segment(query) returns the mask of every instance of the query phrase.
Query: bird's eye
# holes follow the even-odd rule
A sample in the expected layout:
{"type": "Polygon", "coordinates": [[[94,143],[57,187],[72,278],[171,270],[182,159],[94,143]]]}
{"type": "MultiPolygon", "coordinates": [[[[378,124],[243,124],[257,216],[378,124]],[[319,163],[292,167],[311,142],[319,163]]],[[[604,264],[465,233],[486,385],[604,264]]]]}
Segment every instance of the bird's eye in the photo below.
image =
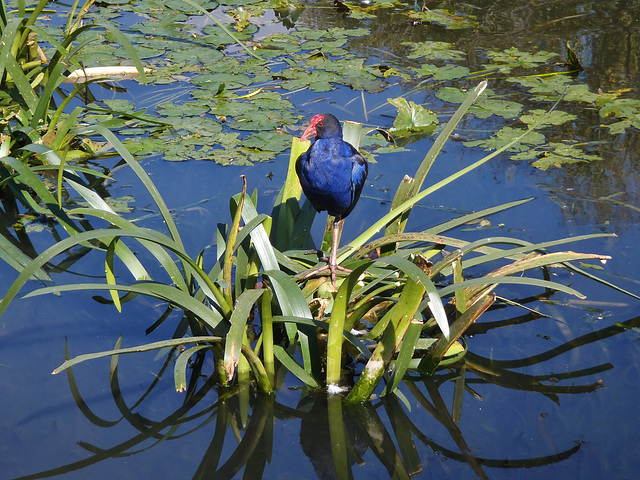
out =
{"type": "Polygon", "coordinates": [[[321,126],[323,126],[323,122],[321,121],[316,125],[321,126]]]}

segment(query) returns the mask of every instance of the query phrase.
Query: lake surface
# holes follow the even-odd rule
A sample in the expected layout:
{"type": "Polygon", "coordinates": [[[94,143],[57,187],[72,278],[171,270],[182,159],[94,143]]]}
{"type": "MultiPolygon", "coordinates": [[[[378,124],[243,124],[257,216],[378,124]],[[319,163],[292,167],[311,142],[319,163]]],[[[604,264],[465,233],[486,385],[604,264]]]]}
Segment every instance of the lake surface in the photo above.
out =
{"type": "MultiPolygon", "coordinates": [[[[358,412],[344,411],[324,394],[301,390],[291,375],[273,398],[264,398],[249,391],[219,392],[204,382],[199,397],[188,400],[174,388],[171,368],[154,383],[165,360],[152,352],[120,357],[116,375],[110,376],[110,360],[89,361],[73,369],[72,389],[67,374],[49,374],[64,361],[66,343],[71,355],[112,349],[121,334],[125,347],[167,338],[173,327],[164,326],[147,336],[144,331],[166,308],[142,297],[125,305],[122,314],[82,292],[16,300],[0,319],[0,478],[8,478],[332,478],[386,478],[413,475],[417,478],[566,479],[635,479],[640,468],[640,441],[637,393],[640,383],[640,300],[559,270],[555,280],[572,286],[587,296],[584,301],[562,294],[502,286],[498,295],[518,300],[546,317],[521,308],[497,308],[485,314],[469,333],[469,352],[464,361],[437,372],[432,378],[414,378],[401,388],[411,409],[396,399],[376,400],[358,412]],[[341,447],[332,442],[331,424],[342,419],[347,437],[341,447]],[[336,451],[349,451],[342,470],[335,471],[336,451]],[[466,380],[464,396],[455,397],[455,384],[466,380]]],[[[612,135],[595,106],[561,102],[558,108],[576,114],[576,120],[544,131],[548,142],[564,139],[587,145],[602,159],[540,170],[527,161],[513,162],[506,153],[426,199],[413,211],[409,229],[417,231],[465,213],[532,196],[532,201],[489,218],[491,226],[469,225],[450,233],[467,241],[490,236],[511,236],[533,242],[594,233],[616,233],[617,237],[570,244],[570,249],[613,256],[595,275],[639,295],[637,246],[640,241],[640,132],[633,127],[612,135]]],[[[365,9],[369,2],[353,2],[351,14],[335,8],[328,2],[307,2],[285,11],[267,8],[254,18],[256,39],[305,29],[367,28],[360,36],[351,36],[341,48],[373,65],[383,65],[401,70],[428,62],[409,58],[403,42],[447,41],[466,54],[458,63],[477,73],[487,61],[487,52],[515,47],[524,52],[551,51],[567,57],[566,41],[572,41],[584,69],[575,79],[593,92],[634,89],[624,95],[637,99],[640,82],[640,2],[532,1],[495,2],[473,0],[466,2],[428,2],[426,7],[475,16],[476,26],[456,30],[410,17],[423,2],[395,2],[388,8],[365,9]]],[[[287,151],[263,162],[223,165],[207,160],[166,161],[163,155],[147,155],[141,161],[177,218],[187,249],[194,255],[209,245],[205,261],[215,257],[216,223],[229,221],[228,198],[241,190],[240,175],[246,175],[250,190],[259,190],[258,211],[269,213],[287,170],[287,151]]],[[[315,112],[330,112],[342,119],[390,129],[397,111],[385,101],[401,95],[436,112],[443,123],[457,107],[435,95],[441,85],[471,88],[484,77],[422,82],[414,77],[402,80],[391,76],[380,91],[339,86],[325,93],[302,88],[286,96],[301,121],[287,127],[295,135],[315,112]]],[[[402,176],[414,173],[434,139],[429,136],[398,149],[376,154],[359,204],[346,222],[342,241],[348,241],[385,213],[402,176]]],[[[197,89],[185,79],[166,85],[140,86],[131,81],[118,83],[127,90],[116,94],[93,86],[92,93],[100,98],[128,100],[138,109],[154,109],[168,98],[189,102],[197,89]]],[[[134,197],[132,218],[143,217],[142,224],[161,229],[160,221],[131,172],[119,168],[107,190],[113,198],[134,197]]],[[[484,156],[481,149],[450,140],[426,181],[431,184],[484,156]]],[[[494,71],[488,81],[498,97],[547,110],[552,104],[494,71]]],[[[468,118],[461,123],[456,133],[467,141],[485,138],[502,127],[517,125],[516,119],[496,116],[468,118]]],[[[87,255],[54,278],[57,283],[105,274],[99,257],[87,255]]],[[[153,24],[144,14],[127,14],[120,24],[135,31],[137,22],[153,24]]],[[[38,253],[52,243],[47,231],[29,237],[38,253]]],[[[4,265],[0,269],[0,283],[6,290],[17,274],[4,265]]],[[[325,216],[319,215],[314,225],[314,237],[321,237],[325,216]]],[[[106,159],[102,165],[112,169],[118,159],[106,159]]]]}

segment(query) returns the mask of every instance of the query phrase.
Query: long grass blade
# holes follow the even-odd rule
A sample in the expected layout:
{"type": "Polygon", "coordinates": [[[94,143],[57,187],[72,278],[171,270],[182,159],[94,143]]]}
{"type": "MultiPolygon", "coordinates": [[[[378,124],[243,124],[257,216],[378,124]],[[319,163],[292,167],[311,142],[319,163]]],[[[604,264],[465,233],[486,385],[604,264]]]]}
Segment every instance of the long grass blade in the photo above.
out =
{"type": "Polygon", "coordinates": [[[55,375],[66,369],[85,361],[116,355],[123,354],[135,353],[174,347],[191,344],[196,344],[214,342],[221,342],[223,338],[216,336],[205,336],[201,337],[190,337],[165,340],[128,348],[119,348],[111,350],[87,354],[80,355],[66,361],[51,373],[55,375]]]}
{"type": "Polygon", "coordinates": [[[351,242],[348,248],[341,253],[338,258],[338,263],[340,263],[374,236],[382,229],[427,196],[474,170],[521,141],[525,137],[545,121],[550,112],[547,112],[539,121],[534,124],[530,125],[528,129],[510,142],[475,162],[425,189],[410,199],[402,203],[378,220],[368,229],[351,242]]]}
{"type": "MultiPolygon", "coordinates": [[[[463,268],[468,268],[504,258],[518,258],[526,253],[534,251],[543,251],[547,248],[573,242],[603,238],[617,237],[615,234],[588,234],[545,242],[535,244],[521,240],[507,237],[492,237],[476,241],[463,248],[467,252],[474,251],[476,247],[497,244],[502,244],[521,245],[521,247],[511,249],[499,250],[489,254],[463,261],[463,268]]],[[[588,258],[602,259],[601,255],[588,258]]],[[[580,259],[586,259],[581,257],[580,259]]]]}
{"type": "Polygon", "coordinates": [[[189,360],[194,354],[204,349],[212,348],[208,345],[196,345],[180,353],[175,362],[174,371],[174,379],[175,387],[177,392],[184,392],[187,388],[187,382],[186,380],[189,360]]]}
{"type": "Polygon", "coordinates": [[[569,263],[566,263],[562,265],[569,270],[608,287],[634,298],[640,300],[640,296],[622,288],[616,285],[575,266],[569,263]]]}
{"type": "Polygon", "coordinates": [[[494,303],[496,298],[494,294],[488,294],[472,305],[468,307],[464,314],[460,315],[451,325],[451,335],[449,339],[446,339],[442,336],[438,336],[436,342],[430,342],[428,353],[423,357],[418,366],[418,370],[422,373],[429,375],[433,374],[441,360],[451,346],[468,328],[468,327],[494,303]]]}
{"type": "Polygon", "coordinates": [[[388,313],[389,320],[382,336],[356,383],[345,400],[351,404],[359,404],[367,402],[382,378],[417,312],[426,289],[420,281],[409,278],[404,285],[398,301],[388,313]]]}
{"type": "MultiPolygon", "coordinates": [[[[300,317],[309,319],[313,319],[306,300],[297,284],[290,276],[279,270],[267,270],[262,273],[269,277],[281,310],[284,316],[300,317]]],[[[305,369],[309,374],[319,378],[320,371],[319,358],[319,349],[315,327],[310,327],[306,325],[285,324],[289,341],[293,342],[297,339],[303,359],[305,369]]]]}
{"type": "Polygon", "coordinates": [[[347,315],[347,308],[351,294],[360,276],[365,270],[368,265],[368,262],[350,273],[346,280],[342,283],[334,299],[334,304],[332,309],[327,344],[327,358],[326,381],[327,385],[338,384],[342,376],[342,348],[344,327],[347,315]]]}
{"type": "Polygon", "coordinates": [[[146,84],[147,80],[145,70],[135,48],[127,36],[122,33],[119,29],[112,25],[106,24],[99,24],[98,22],[97,26],[100,26],[109,31],[126,52],[136,68],[140,76],[141,83],[146,84]]]}
{"type": "MultiPolygon", "coordinates": [[[[49,207],[70,235],[75,234],[79,229],[68,216],[66,212],[59,207],[55,208],[57,202],[39,178],[33,172],[29,167],[14,159],[6,159],[11,166],[20,172],[24,181],[36,191],[43,203],[49,207]]],[[[96,209],[115,214],[109,205],[94,191],[79,182],[79,178],[69,171],[65,171],[68,184],[73,188],[91,205],[96,209]]],[[[148,279],[150,276],[135,255],[123,244],[117,244],[116,253],[123,261],[134,277],[139,280],[148,279]]],[[[44,156],[50,165],[62,167],[63,162],[56,152],[43,145],[31,144],[24,147],[24,149],[44,156]]]]}
{"type": "Polygon", "coordinates": [[[284,183],[276,199],[272,212],[275,227],[272,231],[272,239],[275,247],[282,250],[289,248],[289,242],[292,236],[297,217],[292,210],[291,203],[297,205],[301,197],[302,189],[295,170],[296,159],[305,151],[309,148],[310,142],[301,142],[299,138],[293,136],[292,144],[287,172],[284,183]]]}
{"type": "Polygon", "coordinates": [[[17,62],[12,49],[15,40],[19,30],[23,23],[24,19],[13,18],[8,21],[0,38],[0,78],[4,70],[10,76],[11,80],[16,86],[21,98],[31,112],[35,111],[39,98],[17,62]]]}
{"type": "Polygon", "coordinates": [[[77,135],[87,135],[98,134],[104,137],[116,150],[141,181],[155,203],[162,218],[168,229],[173,240],[183,248],[179,232],[171,214],[163,198],[144,169],[140,165],[115,135],[115,134],[105,127],[99,124],[87,127],[83,127],[71,130],[71,133],[77,135]]]}
{"type": "MultiPolygon", "coordinates": [[[[158,261],[165,270],[177,287],[188,292],[188,286],[175,262],[159,242],[149,242],[140,238],[136,238],[158,261]]],[[[135,232],[151,232],[148,230],[142,229],[118,214],[97,209],[81,208],[70,210],[68,214],[77,215],[90,216],[108,221],[114,226],[124,230],[135,232]]],[[[147,280],[151,278],[147,276],[146,278],[136,278],[139,280],[147,280]]],[[[119,257],[125,262],[129,259],[119,257]]],[[[158,240],[162,239],[162,236],[157,236],[158,240]]]]}
{"type": "Polygon", "coordinates": [[[441,298],[442,294],[438,291],[433,283],[426,273],[421,270],[418,266],[408,260],[395,255],[375,259],[375,262],[385,263],[394,266],[403,272],[412,280],[421,283],[425,289],[428,296],[427,304],[437,323],[444,336],[448,338],[449,334],[449,326],[446,313],[441,298]]]}
{"type": "MultiPolygon", "coordinates": [[[[470,92],[440,133],[423,160],[411,182],[407,183],[407,189],[399,189],[392,202],[391,209],[392,210],[403,204],[412,197],[418,194],[425,180],[428,173],[436,158],[466,112],[482,93],[486,89],[487,81],[485,80],[479,84],[470,92]]],[[[394,220],[386,229],[386,234],[394,234],[403,232],[410,212],[410,208],[402,212],[402,215],[394,220]]]]}
{"type": "Polygon", "coordinates": [[[0,23],[3,29],[6,26],[8,17],[7,16],[7,12],[5,2],[3,1],[4,2],[0,2],[0,23]]]}
{"type": "MultiPolygon", "coordinates": [[[[31,262],[32,258],[24,253],[24,252],[8,239],[4,235],[0,235],[0,258],[10,266],[19,272],[23,271],[31,262]]],[[[34,273],[32,279],[43,281],[51,281],[51,278],[45,270],[39,267],[34,273]]]]}
{"type": "Polygon", "coordinates": [[[587,298],[578,291],[572,288],[559,283],[540,279],[521,277],[501,276],[499,277],[484,277],[475,279],[471,279],[445,287],[440,290],[440,296],[445,297],[462,288],[477,287],[483,287],[494,284],[508,284],[533,286],[546,289],[559,291],[582,298],[587,298]]]}
{"type": "Polygon", "coordinates": [[[382,395],[388,395],[396,390],[403,378],[412,360],[416,345],[421,333],[423,324],[420,320],[415,319],[411,321],[407,330],[398,349],[398,353],[393,372],[391,382],[387,384],[382,395]]]}
{"type": "Polygon", "coordinates": [[[27,186],[32,189],[49,211],[60,223],[71,236],[80,230],[73,220],[63,210],[58,207],[57,202],[55,198],[43,183],[39,177],[24,163],[17,159],[12,157],[4,157],[0,160],[19,173],[18,179],[27,186]]]}
{"type": "Polygon", "coordinates": [[[42,121],[48,124],[47,119],[49,113],[49,109],[55,89],[63,82],[65,78],[63,74],[66,68],[65,64],[60,63],[49,68],[49,80],[39,94],[38,102],[36,106],[32,111],[32,115],[30,125],[36,130],[42,121]]]}
{"type": "MultiPolygon", "coordinates": [[[[236,199],[235,213],[232,212],[233,217],[232,224],[229,230],[225,250],[223,264],[223,279],[227,286],[223,289],[229,303],[232,303],[232,278],[233,256],[236,246],[236,242],[240,225],[245,198],[247,185],[246,181],[246,177],[242,174],[243,186],[242,193],[236,198],[232,199],[232,202],[236,199]]],[[[232,203],[232,210],[234,206],[232,203]]]]}
{"type": "MultiPolygon", "coordinates": [[[[119,241],[119,237],[114,237],[108,246],[105,257],[105,268],[106,280],[109,285],[116,285],[116,277],[114,267],[114,260],[116,245],[119,241]]],[[[110,294],[115,307],[121,314],[122,308],[117,290],[110,290],[110,294]]]]}
{"type": "MultiPolygon", "coordinates": [[[[173,252],[195,272],[199,273],[201,284],[206,286],[211,294],[218,300],[221,308],[225,315],[231,311],[231,307],[227,304],[222,294],[209,278],[185,252],[172,240],[160,233],[145,229],[134,231],[106,229],[79,233],[72,237],[65,239],[50,247],[33,260],[18,277],[11,286],[0,303],[0,314],[4,311],[9,303],[17,294],[31,276],[43,265],[59,254],[74,246],[90,240],[102,240],[111,239],[115,236],[132,237],[161,244],[173,252]]],[[[183,291],[171,287],[169,287],[179,292],[183,291]]]]}
{"type": "Polygon", "coordinates": [[[227,378],[231,380],[234,374],[240,358],[240,353],[243,343],[246,325],[254,305],[265,291],[255,289],[245,291],[237,300],[232,314],[230,320],[231,325],[225,341],[224,358],[224,367],[227,373],[227,378]]]}
{"type": "Polygon", "coordinates": [[[276,385],[275,384],[274,342],[273,322],[272,313],[272,308],[271,304],[273,297],[271,290],[266,290],[262,296],[260,306],[260,315],[262,330],[262,342],[263,362],[268,376],[272,386],[276,385]]]}
{"type": "MultiPolygon", "coordinates": [[[[297,323],[295,324],[312,326],[315,328],[320,328],[328,331],[329,327],[329,323],[306,318],[299,317],[283,316],[272,316],[272,322],[297,323]]],[[[348,340],[359,352],[364,358],[368,358],[372,355],[368,349],[367,344],[358,337],[351,333],[345,330],[343,333],[344,338],[348,340]]]]}
{"type": "Polygon", "coordinates": [[[318,382],[301,366],[292,358],[282,346],[278,345],[274,345],[274,353],[276,358],[286,369],[300,380],[306,385],[313,388],[318,388],[319,386],[318,382]]]}
{"type": "MultiPolygon", "coordinates": [[[[263,225],[261,224],[251,231],[251,238],[262,265],[265,270],[279,270],[279,266],[275,251],[269,239],[269,237],[263,225]]],[[[245,198],[242,213],[242,218],[247,225],[255,218],[258,217],[258,213],[253,202],[250,198],[245,198]]]]}
{"type": "Polygon", "coordinates": [[[229,325],[217,310],[208,307],[187,294],[171,286],[155,282],[140,282],[130,285],[111,285],[98,283],[96,284],[86,283],[67,285],[59,285],[40,288],[24,295],[26,298],[53,293],[57,294],[69,291],[77,291],[92,290],[105,291],[114,290],[148,296],[155,298],[176,306],[200,319],[214,332],[224,335],[228,333],[229,325]]]}
{"type": "MultiPolygon", "coordinates": [[[[280,271],[276,254],[263,225],[259,224],[251,233],[252,242],[262,264],[265,274],[269,276],[273,284],[273,290],[284,315],[312,318],[308,305],[298,286],[292,278],[280,271]]],[[[315,376],[319,376],[320,370],[317,337],[314,330],[302,326],[298,340],[305,367],[309,373],[315,376]]],[[[252,199],[245,199],[244,207],[242,213],[245,224],[252,221],[258,214],[252,199]]],[[[285,325],[290,342],[294,342],[296,337],[296,325],[285,325]]]]}

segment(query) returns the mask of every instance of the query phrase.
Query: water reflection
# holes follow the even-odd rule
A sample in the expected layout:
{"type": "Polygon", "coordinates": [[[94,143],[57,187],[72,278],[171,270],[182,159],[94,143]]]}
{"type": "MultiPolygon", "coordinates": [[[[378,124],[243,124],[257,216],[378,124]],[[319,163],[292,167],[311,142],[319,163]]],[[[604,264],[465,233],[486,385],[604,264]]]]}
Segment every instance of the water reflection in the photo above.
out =
{"type": "MultiPolygon", "coordinates": [[[[404,2],[407,6],[391,8],[377,8],[367,12],[374,15],[363,20],[356,20],[338,8],[331,9],[325,1],[306,1],[303,8],[277,11],[280,17],[286,20],[285,26],[292,28],[296,23],[310,25],[321,30],[334,26],[352,28],[367,24],[372,34],[351,42],[358,49],[371,49],[392,56],[395,62],[402,61],[404,48],[401,42],[410,40],[414,42],[430,40],[451,42],[467,53],[470,65],[477,69],[487,60],[481,55],[488,50],[498,50],[515,47],[527,52],[533,48],[566,53],[566,41],[572,41],[580,52],[582,64],[588,71],[587,78],[592,88],[607,88],[636,87],[639,78],[640,54],[638,35],[640,28],[640,5],[639,1],[593,2],[581,0],[517,1],[473,0],[465,2],[446,0],[404,2]],[[448,29],[436,23],[412,22],[407,14],[409,4],[416,10],[441,9],[473,17],[477,20],[478,28],[448,29]]],[[[368,57],[373,53],[369,50],[360,52],[368,57]]]]}
{"type": "MultiPolygon", "coordinates": [[[[178,396],[159,387],[163,375],[171,375],[174,356],[170,354],[147,389],[132,401],[120,385],[118,356],[111,361],[110,388],[114,403],[121,415],[116,421],[102,417],[81,394],[72,371],[68,371],[71,392],[83,416],[96,427],[122,429],[122,424],[129,424],[136,433],[104,449],[78,438],[79,443],[88,453],[88,458],[19,478],[33,479],[64,475],[111,459],[132,457],[156,449],[164,442],[188,443],[193,450],[193,435],[203,436],[203,429],[214,432],[192,478],[233,478],[241,473],[246,478],[261,478],[280,471],[296,471],[296,462],[292,465],[286,461],[297,428],[300,446],[312,466],[314,475],[322,479],[357,477],[384,468],[391,478],[408,478],[425,470],[443,468],[428,462],[434,456],[454,461],[447,466],[455,479],[462,473],[472,471],[478,479],[488,479],[490,469],[534,469],[565,461],[581,450],[581,442],[556,445],[560,440],[548,442],[549,454],[516,458],[511,453],[504,457],[490,455],[494,447],[500,452],[502,430],[510,428],[497,420],[495,433],[478,444],[477,440],[468,440],[469,429],[461,419],[464,412],[463,396],[472,397],[474,403],[492,401],[478,393],[483,384],[542,395],[559,403],[559,397],[587,395],[602,386],[602,381],[580,382],[581,377],[595,377],[614,366],[607,362],[592,366],[576,365],[574,370],[561,373],[527,374],[522,371],[535,365],[544,370],[543,362],[559,356],[578,356],[580,349],[640,326],[640,316],[577,337],[544,352],[513,360],[495,360],[469,352],[462,360],[430,377],[413,376],[406,379],[400,397],[388,396],[358,407],[346,408],[340,396],[328,396],[321,392],[299,391],[293,407],[277,400],[292,396],[285,391],[271,396],[256,393],[249,384],[226,390],[216,389],[215,376],[203,377],[205,358],[201,356],[194,362],[190,385],[182,404],[155,419],[144,413],[146,404],[155,402],[167,395],[178,396]],[[447,433],[436,440],[438,423],[447,433]],[[455,384],[451,401],[449,386],[455,384]]],[[[475,338],[494,330],[535,320],[540,315],[533,313],[475,327],[475,338]]],[[[310,473],[301,468],[300,477],[308,477],[310,473]]]]}
{"type": "MultiPolygon", "coordinates": [[[[447,29],[436,23],[410,22],[406,7],[375,9],[375,16],[359,21],[318,1],[305,2],[305,9],[296,11],[298,23],[312,26],[320,30],[335,26],[353,28],[365,25],[371,30],[371,34],[350,41],[350,51],[367,58],[371,64],[381,63],[404,68],[414,67],[414,60],[406,58],[407,42],[438,41],[450,42],[467,55],[463,64],[473,72],[482,71],[487,63],[486,52],[515,47],[523,51],[547,50],[561,55],[553,61],[559,62],[567,58],[567,40],[573,44],[585,69],[576,81],[587,84],[592,92],[631,88],[631,97],[637,97],[635,90],[640,82],[640,2],[587,2],[583,0],[552,0],[543,2],[476,0],[461,3],[449,0],[404,2],[418,9],[442,9],[476,17],[479,28],[447,29]]],[[[640,221],[637,207],[640,181],[637,166],[640,154],[638,129],[630,128],[622,135],[610,135],[596,111],[571,103],[562,103],[559,109],[579,115],[576,122],[559,126],[546,133],[549,142],[573,141],[590,145],[591,152],[602,157],[603,161],[564,166],[565,173],[537,174],[544,186],[562,206],[568,226],[595,226],[613,223],[620,229],[627,229],[640,221]]],[[[551,106],[517,90],[517,86],[498,77],[490,77],[490,86],[500,98],[510,98],[534,108],[547,108],[551,106]]],[[[402,87],[419,103],[432,105],[440,103],[434,95],[436,89],[432,83],[401,82],[402,87]]],[[[467,126],[470,131],[497,129],[504,125],[493,117],[467,126]]],[[[510,162],[493,162],[498,179],[510,162]]],[[[440,105],[436,109],[441,113],[444,107],[440,105]]]]}

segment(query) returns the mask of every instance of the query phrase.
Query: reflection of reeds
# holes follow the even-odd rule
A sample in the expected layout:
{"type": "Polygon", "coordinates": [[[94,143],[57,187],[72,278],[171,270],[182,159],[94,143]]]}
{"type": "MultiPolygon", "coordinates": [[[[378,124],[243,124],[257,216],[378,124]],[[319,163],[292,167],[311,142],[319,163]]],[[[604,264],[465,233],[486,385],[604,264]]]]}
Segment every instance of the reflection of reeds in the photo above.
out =
{"type": "MultiPolygon", "coordinates": [[[[300,419],[300,439],[303,449],[320,477],[330,472],[338,478],[352,478],[353,468],[372,455],[390,474],[405,478],[420,472],[425,466],[419,452],[424,446],[452,460],[468,464],[479,479],[487,479],[484,468],[534,468],[563,461],[580,450],[580,443],[555,454],[521,459],[480,457],[473,453],[474,447],[467,443],[455,419],[460,413],[455,405],[458,392],[464,390],[474,393],[471,384],[492,383],[504,388],[524,390],[549,396],[577,394],[593,391],[600,385],[600,381],[587,385],[545,385],[541,383],[553,376],[560,382],[599,373],[612,367],[606,364],[563,374],[529,375],[513,372],[508,369],[533,365],[639,326],[640,316],[579,337],[542,354],[507,362],[485,359],[470,352],[456,364],[429,377],[411,378],[404,383],[406,390],[415,401],[411,413],[407,411],[396,396],[387,396],[372,403],[346,407],[340,395],[308,394],[302,393],[297,407],[293,408],[278,403],[275,397],[252,392],[247,384],[215,393],[212,389],[218,381],[212,376],[199,387],[194,382],[188,386],[185,403],[160,420],[151,419],[137,412],[147,398],[151,398],[160,381],[173,362],[173,356],[169,355],[148,389],[132,402],[125,400],[118,381],[119,356],[113,355],[111,365],[111,392],[122,417],[116,420],[107,420],[94,413],[79,391],[71,368],[66,370],[74,399],[86,418],[94,425],[105,428],[114,428],[124,420],[141,433],[105,450],[80,441],[82,446],[90,452],[90,458],[22,478],[42,478],[66,473],[93,465],[109,458],[134,455],[168,440],[176,441],[214,422],[216,428],[193,478],[231,478],[243,469],[259,477],[264,474],[268,463],[276,463],[280,451],[273,423],[300,419]],[[452,450],[435,441],[418,426],[425,423],[425,413],[432,417],[446,429],[458,449],[452,450]],[[465,380],[456,383],[453,409],[449,408],[440,393],[440,387],[456,378],[465,380]],[[229,438],[234,438],[234,448],[227,454],[229,438]]],[[[193,363],[194,376],[199,377],[203,363],[201,358],[193,363]]]]}
{"type": "MultiPolygon", "coordinates": [[[[310,394],[302,393],[295,409],[279,404],[275,396],[255,393],[248,384],[216,392],[212,389],[219,381],[212,376],[199,387],[197,379],[188,385],[184,403],[159,421],[138,413],[146,400],[153,398],[163,377],[174,363],[174,356],[169,354],[147,389],[132,402],[125,399],[119,384],[119,355],[112,355],[110,374],[111,394],[122,417],[111,421],[94,412],[82,396],[76,383],[72,368],[66,370],[73,396],[80,410],[91,423],[102,428],[114,428],[124,421],[141,432],[110,448],[100,448],[84,442],[79,444],[91,454],[86,459],[21,478],[35,479],[64,474],[93,465],[110,458],[134,455],[169,440],[178,441],[214,422],[215,427],[211,441],[193,478],[231,478],[243,469],[260,477],[269,463],[276,463],[280,452],[273,422],[286,422],[300,418],[300,439],[303,449],[321,478],[329,472],[339,478],[351,478],[353,466],[363,463],[368,451],[391,474],[405,478],[420,472],[425,464],[418,451],[424,446],[452,460],[469,464],[478,479],[488,478],[483,468],[534,468],[563,461],[581,449],[579,444],[550,455],[518,459],[481,457],[473,454],[474,447],[467,444],[455,419],[460,417],[461,403],[456,400],[465,390],[477,396],[471,385],[481,383],[491,383],[505,388],[529,391],[551,397],[592,392],[601,385],[600,381],[586,385],[550,385],[541,383],[553,377],[560,382],[603,372],[612,366],[605,364],[562,374],[528,375],[509,370],[534,365],[640,326],[640,316],[579,337],[540,354],[518,360],[502,361],[486,359],[469,352],[457,363],[430,376],[407,378],[403,385],[414,400],[410,414],[396,396],[386,396],[378,401],[346,407],[340,395],[310,394]],[[425,414],[432,417],[445,428],[458,447],[456,452],[436,442],[418,426],[425,424],[425,414]],[[440,393],[440,388],[456,379],[453,408],[449,408],[440,393]],[[230,437],[235,440],[231,453],[224,454],[230,437]]],[[[200,378],[205,357],[198,356],[192,364],[192,380],[200,378]]]]}

